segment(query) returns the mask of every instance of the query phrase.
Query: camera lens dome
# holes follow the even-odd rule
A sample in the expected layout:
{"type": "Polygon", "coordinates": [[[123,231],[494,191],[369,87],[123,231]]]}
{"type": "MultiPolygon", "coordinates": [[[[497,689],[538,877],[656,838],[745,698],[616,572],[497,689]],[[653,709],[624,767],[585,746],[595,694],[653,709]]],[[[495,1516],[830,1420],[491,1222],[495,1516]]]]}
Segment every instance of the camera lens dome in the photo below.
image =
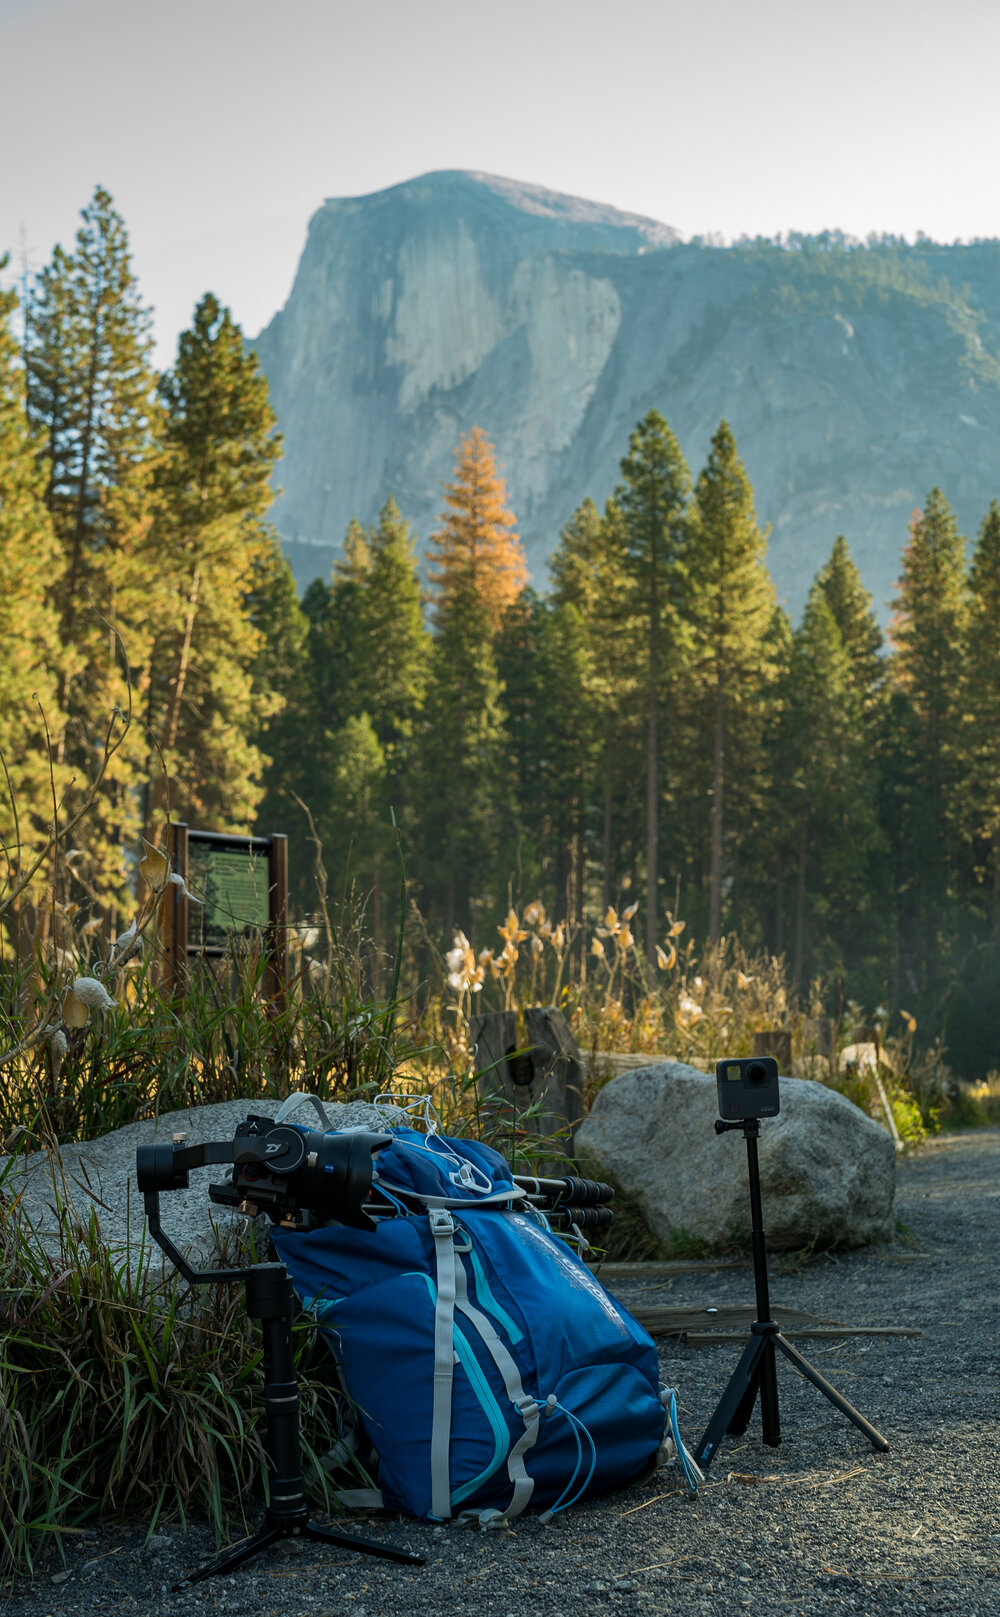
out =
{"type": "Polygon", "coordinates": [[[765,1082],[767,1078],[767,1068],[761,1063],[757,1062],[750,1065],[746,1070],[746,1078],[747,1082],[757,1084],[765,1082]]]}

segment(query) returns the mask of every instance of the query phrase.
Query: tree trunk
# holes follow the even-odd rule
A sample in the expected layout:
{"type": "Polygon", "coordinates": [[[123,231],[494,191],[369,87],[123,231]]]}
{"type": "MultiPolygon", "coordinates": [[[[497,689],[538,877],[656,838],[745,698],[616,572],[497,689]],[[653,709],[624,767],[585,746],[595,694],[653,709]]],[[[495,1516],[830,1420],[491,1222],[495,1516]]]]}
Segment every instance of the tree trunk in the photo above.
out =
{"type": "Polygon", "coordinates": [[[792,980],[795,991],[799,992],[801,988],[805,949],[805,935],[808,811],[804,810],[800,826],[799,838],[796,907],[795,942],[792,980]]]}
{"type": "Polygon", "coordinates": [[[602,858],[603,864],[602,899],[602,914],[606,913],[611,903],[612,887],[611,866],[612,854],[612,749],[609,721],[605,750],[604,798],[602,858]]]}
{"type": "Polygon", "coordinates": [[[164,730],[163,745],[165,751],[175,745],[179,728],[182,705],[188,670],[200,589],[200,565],[194,571],[189,598],[183,637],[164,730]]]}
{"type": "MultiPolygon", "coordinates": [[[[175,746],[180,727],[180,721],[187,678],[190,666],[190,657],[200,589],[200,567],[196,567],[192,579],[181,645],[173,678],[160,746],[162,757],[163,771],[158,774],[149,794],[150,812],[146,830],[151,841],[156,840],[151,833],[154,822],[167,812],[168,791],[166,754],[175,746]]],[[[151,682],[155,674],[155,662],[150,671],[151,682]]]]}
{"type": "Polygon", "coordinates": [[[657,927],[658,847],[658,720],[656,683],[657,671],[655,638],[651,634],[649,701],[647,747],[647,805],[646,822],[647,838],[646,861],[647,870],[646,897],[646,955],[651,964],[655,964],[655,951],[657,927]]]}
{"type": "Polygon", "coordinates": [[[783,861],[779,852],[776,863],[775,890],[775,916],[774,949],[775,955],[780,956],[783,951],[784,923],[783,911],[784,895],[784,866],[783,861]]]}
{"type": "Polygon", "coordinates": [[[711,814],[710,896],[709,919],[709,943],[717,946],[721,933],[721,901],[723,833],[724,751],[724,693],[720,682],[716,690],[714,731],[712,805],[711,814]]]}

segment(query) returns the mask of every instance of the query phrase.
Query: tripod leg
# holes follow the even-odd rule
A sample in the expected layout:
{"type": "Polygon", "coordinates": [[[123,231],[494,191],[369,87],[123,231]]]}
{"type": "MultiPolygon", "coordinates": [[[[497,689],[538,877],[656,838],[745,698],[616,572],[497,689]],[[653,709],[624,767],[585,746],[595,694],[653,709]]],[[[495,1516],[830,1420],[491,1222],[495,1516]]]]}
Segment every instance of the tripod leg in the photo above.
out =
{"type": "Polygon", "coordinates": [[[762,1425],[762,1436],[764,1444],[771,1447],[780,1447],[781,1439],[774,1340],[777,1333],[770,1333],[766,1339],[766,1349],[761,1361],[760,1372],[760,1386],[762,1425]]]}
{"type": "Polygon", "coordinates": [[[418,1565],[425,1565],[425,1557],[417,1553],[386,1545],[361,1536],[345,1533],[309,1522],[302,1528],[302,1536],[310,1539],[400,1563],[418,1565]]]}
{"type": "Polygon", "coordinates": [[[704,1470],[709,1465],[724,1435],[733,1429],[733,1422],[753,1388],[755,1394],[759,1376],[759,1363],[765,1347],[765,1337],[755,1335],[748,1343],[705,1431],[695,1454],[696,1463],[704,1470]]]}
{"type": "Polygon", "coordinates": [[[761,1384],[761,1367],[759,1362],[726,1429],[727,1435],[742,1435],[749,1425],[761,1384]]]}
{"type": "Polygon", "coordinates": [[[890,1446],[888,1442],[798,1351],[789,1341],[778,1332],[774,1338],[775,1345],[802,1375],[808,1380],[866,1436],[876,1450],[887,1452],[890,1446]]]}
{"type": "Polygon", "coordinates": [[[180,1592],[194,1584],[219,1574],[227,1572],[242,1564],[277,1541],[282,1535],[276,1527],[266,1525],[250,1538],[223,1552],[188,1576],[184,1580],[173,1587],[173,1592],[180,1592]]]}

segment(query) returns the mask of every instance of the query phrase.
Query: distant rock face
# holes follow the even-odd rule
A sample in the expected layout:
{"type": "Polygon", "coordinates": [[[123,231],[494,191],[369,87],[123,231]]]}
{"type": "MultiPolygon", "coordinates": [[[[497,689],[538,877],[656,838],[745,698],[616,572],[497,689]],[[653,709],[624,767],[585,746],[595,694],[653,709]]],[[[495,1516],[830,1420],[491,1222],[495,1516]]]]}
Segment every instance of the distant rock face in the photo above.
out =
{"type": "MultiPolygon", "coordinates": [[[[605,1084],[576,1136],[577,1156],[591,1158],[635,1200],[648,1227],[665,1242],[693,1237],[716,1249],[735,1239],[748,1243],[751,1229],[746,1145],[739,1131],[716,1136],[713,1125],[718,1113],[715,1079],[681,1063],[664,1063],[621,1074],[605,1084]]],[[[850,1248],[891,1237],[895,1176],[895,1148],[890,1135],[843,1096],[815,1081],[782,1077],[779,1116],[762,1122],[758,1148],[764,1225],[769,1249],[784,1250],[809,1246],[850,1248]]]]}
{"type": "Polygon", "coordinates": [[[614,487],[632,426],[652,406],[669,418],[696,475],[720,418],[728,418],[756,491],[759,518],[773,526],[768,561],[780,595],[795,612],[838,533],[843,532],[880,611],[891,593],[911,511],[937,483],[972,533],[1000,485],[1000,242],[959,247],[887,245],[872,251],[816,241],[793,250],[765,244],[722,248],[683,243],[669,227],[581,200],[481,174],[445,171],[366,197],[328,201],[314,217],[290,299],[256,342],[286,444],[275,516],[300,583],[327,573],[352,516],[371,522],[390,493],[425,542],[437,521],[458,435],[478,423],[495,442],[537,587],[546,586],[545,562],[565,521],[588,494],[601,503],[614,487]]]}

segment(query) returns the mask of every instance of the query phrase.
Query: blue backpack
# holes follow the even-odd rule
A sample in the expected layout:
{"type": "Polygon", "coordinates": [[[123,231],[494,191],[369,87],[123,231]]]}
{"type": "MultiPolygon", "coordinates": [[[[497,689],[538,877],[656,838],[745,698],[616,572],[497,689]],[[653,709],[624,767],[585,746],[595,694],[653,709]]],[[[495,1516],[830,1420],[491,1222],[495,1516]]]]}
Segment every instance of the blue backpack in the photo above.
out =
{"type": "Polygon", "coordinates": [[[305,1233],[273,1228],[271,1237],[304,1306],[314,1311],[333,1350],[365,1435],[378,1457],[379,1497],[367,1499],[424,1519],[476,1516],[483,1524],[508,1520],[530,1504],[543,1506],[547,1519],[586,1496],[627,1484],[650,1468],[664,1440],[666,1394],[661,1393],[656,1350],[651,1338],[602,1286],[527,1200],[501,1155],[484,1144],[403,1127],[375,1158],[374,1193],[400,1210],[369,1232],[332,1224],[305,1233]]]}

